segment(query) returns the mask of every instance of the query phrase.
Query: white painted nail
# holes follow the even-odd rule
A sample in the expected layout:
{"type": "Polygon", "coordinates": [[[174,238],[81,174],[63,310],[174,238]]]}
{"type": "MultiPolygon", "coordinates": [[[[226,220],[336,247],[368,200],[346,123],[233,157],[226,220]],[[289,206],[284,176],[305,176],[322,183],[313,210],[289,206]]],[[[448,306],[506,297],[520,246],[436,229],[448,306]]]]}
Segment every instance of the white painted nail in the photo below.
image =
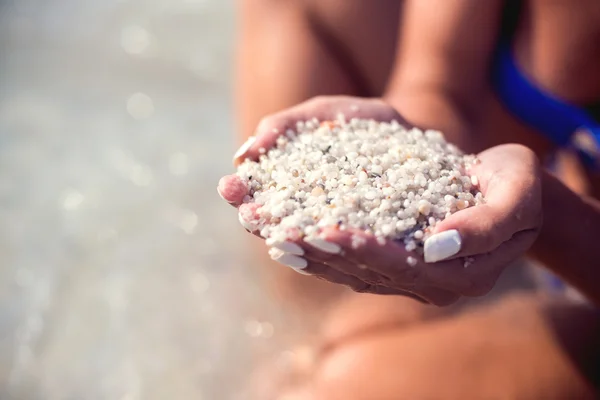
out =
{"type": "Polygon", "coordinates": [[[245,155],[256,140],[257,138],[254,136],[252,136],[247,139],[245,143],[241,145],[241,146],[236,152],[233,158],[234,161],[239,158],[245,155]]]}
{"type": "Polygon", "coordinates": [[[278,249],[270,249],[269,254],[273,260],[278,262],[291,268],[297,271],[303,269],[307,267],[307,262],[304,258],[291,254],[282,251],[278,249]]]}
{"type": "Polygon", "coordinates": [[[424,242],[424,258],[427,263],[432,263],[446,259],[456,254],[461,250],[462,240],[458,231],[456,230],[449,230],[432,235],[424,242]]]}
{"type": "Polygon", "coordinates": [[[238,218],[241,225],[246,229],[252,232],[253,231],[256,229],[256,226],[243,219],[241,213],[238,213],[238,218]]]}
{"type": "Polygon", "coordinates": [[[301,247],[294,243],[286,241],[271,241],[267,240],[266,243],[268,246],[279,249],[287,253],[300,256],[304,255],[304,251],[301,247]]]}
{"type": "Polygon", "coordinates": [[[323,252],[331,254],[337,254],[341,253],[341,248],[338,244],[330,242],[324,239],[318,238],[311,238],[307,237],[303,240],[313,247],[323,252]]]}

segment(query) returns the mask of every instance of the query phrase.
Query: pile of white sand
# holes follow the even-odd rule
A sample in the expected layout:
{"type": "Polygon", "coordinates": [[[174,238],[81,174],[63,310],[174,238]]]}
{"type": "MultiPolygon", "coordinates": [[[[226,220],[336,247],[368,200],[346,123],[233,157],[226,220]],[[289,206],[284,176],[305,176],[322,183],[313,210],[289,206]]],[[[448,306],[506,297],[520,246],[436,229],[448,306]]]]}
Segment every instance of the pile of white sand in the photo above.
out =
{"type": "Polygon", "coordinates": [[[478,190],[477,178],[466,174],[469,167],[478,161],[475,156],[465,155],[453,145],[446,142],[442,133],[431,130],[408,129],[395,122],[381,123],[370,120],[354,119],[348,122],[342,121],[320,123],[315,120],[298,123],[296,131],[289,130],[277,140],[276,146],[261,155],[258,162],[246,160],[238,167],[237,175],[249,186],[249,195],[244,198],[244,202],[253,204],[254,215],[240,217],[240,221],[249,230],[258,232],[270,243],[286,241],[292,230],[307,238],[316,237],[323,227],[336,226],[340,229],[357,228],[373,234],[381,244],[388,240],[402,240],[409,251],[419,250],[435,224],[457,211],[482,203],[484,198],[478,190]]]}

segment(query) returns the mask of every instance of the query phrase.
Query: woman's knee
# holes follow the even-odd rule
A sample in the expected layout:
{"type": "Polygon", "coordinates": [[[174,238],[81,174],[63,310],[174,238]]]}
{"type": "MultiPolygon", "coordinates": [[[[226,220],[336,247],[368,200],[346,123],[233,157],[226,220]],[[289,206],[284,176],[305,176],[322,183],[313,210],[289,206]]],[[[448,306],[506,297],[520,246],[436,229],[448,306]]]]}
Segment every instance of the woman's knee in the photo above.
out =
{"type": "MultiPolygon", "coordinates": [[[[594,398],[592,387],[569,357],[569,351],[557,339],[557,324],[568,330],[576,321],[590,328],[590,314],[568,311],[561,321],[553,322],[548,318],[548,307],[542,307],[536,298],[517,297],[463,315],[419,323],[394,329],[382,329],[338,345],[322,359],[315,373],[311,388],[317,398],[338,399],[467,398],[493,398],[497,397],[562,399],[567,398],[594,398]]],[[[571,342],[579,336],[567,335],[567,341],[571,342]]]]}

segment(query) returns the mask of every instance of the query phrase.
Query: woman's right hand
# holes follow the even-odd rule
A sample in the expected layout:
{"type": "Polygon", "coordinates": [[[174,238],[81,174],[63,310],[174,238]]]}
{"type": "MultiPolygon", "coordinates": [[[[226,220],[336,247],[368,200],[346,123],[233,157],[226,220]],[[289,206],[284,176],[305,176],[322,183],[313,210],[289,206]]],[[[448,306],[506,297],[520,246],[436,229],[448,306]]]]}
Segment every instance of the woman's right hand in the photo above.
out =
{"type": "MultiPolygon", "coordinates": [[[[374,237],[361,231],[342,231],[333,227],[322,230],[319,240],[306,242],[292,234],[287,242],[273,244],[284,252],[276,252],[275,259],[303,273],[307,273],[332,282],[349,286],[355,291],[379,294],[401,294],[438,305],[450,304],[462,296],[480,296],[489,292],[505,266],[523,254],[533,243],[541,225],[541,191],[539,179],[539,167],[535,155],[524,146],[506,145],[490,149],[478,155],[481,163],[474,166],[471,173],[478,177],[480,187],[486,198],[486,204],[459,211],[437,225],[433,235],[425,242],[425,258],[390,240],[383,246],[379,245],[374,237]],[[358,247],[351,245],[357,236],[362,244],[358,247]],[[416,260],[416,266],[408,263],[409,256],[416,260]]],[[[296,121],[305,120],[315,117],[325,121],[334,119],[341,111],[348,117],[368,118],[389,121],[394,119],[405,123],[394,109],[379,100],[332,97],[312,100],[262,120],[255,138],[237,154],[235,160],[239,162],[244,157],[257,158],[260,146],[267,149],[274,144],[278,135],[295,126],[296,121]],[[353,109],[356,113],[348,115],[353,109]]],[[[239,208],[240,220],[247,227],[251,226],[259,206],[253,203],[242,203],[248,187],[234,174],[220,180],[219,192],[226,201],[239,208]]]]}

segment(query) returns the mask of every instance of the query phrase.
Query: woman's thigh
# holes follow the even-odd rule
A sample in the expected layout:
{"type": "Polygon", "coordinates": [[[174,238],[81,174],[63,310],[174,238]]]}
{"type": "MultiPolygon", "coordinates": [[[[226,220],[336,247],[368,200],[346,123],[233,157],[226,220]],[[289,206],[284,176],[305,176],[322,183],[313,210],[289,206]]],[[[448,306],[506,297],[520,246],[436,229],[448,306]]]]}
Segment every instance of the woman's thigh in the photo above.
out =
{"type": "MultiPolygon", "coordinates": [[[[562,377],[553,384],[551,378],[561,374],[573,377],[574,389],[588,394],[585,384],[577,378],[571,364],[551,343],[543,324],[525,326],[518,332],[510,331],[515,321],[506,313],[494,312],[483,318],[460,317],[444,322],[418,324],[416,330],[389,330],[382,325],[428,320],[431,316],[421,307],[407,307],[403,299],[373,299],[368,303],[356,296],[356,301],[345,308],[342,316],[343,334],[331,334],[336,350],[316,378],[321,391],[333,390],[356,394],[362,392],[366,396],[338,398],[398,398],[393,390],[400,390],[396,385],[413,390],[435,389],[433,375],[440,374],[450,389],[459,391],[464,382],[480,382],[482,389],[517,391],[527,394],[541,386],[565,388],[562,377]],[[546,361],[543,365],[529,364],[531,368],[543,368],[520,386],[504,385],[505,380],[518,370],[515,362],[521,360],[523,354],[546,361]],[[366,325],[371,336],[365,343],[343,339],[364,330],[366,325]],[[360,308],[386,310],[365,322],[360,308]],[[474,366],[468,374],[460,375],[465,358],[474,366]],[[489,339],[485,342],[470,342],[469,338],[484,335],[489,339]],[[380,390],[392,397],[376,397],[374,390],[380,390]],[[544,335],[544,340],[530,339],[537,332],[544,335]],[[412,368],[403,359],[411,359],[419,368],[412,368]],[[431,349],[424,358],[421,349],[431,349]],[[352,354],[352,360],[345,359],[343,354],[352,354]],[[473,379],[479,373],[484,381],[473,379]],[[547,356],[541,356],[547,351],[554,352],[547,356]],[[347,341],[348,353],[343,352],[347,341]]],[[[316,95],[339,94],[362,96],[376,96],[382,93],[393,65],[402,1],[366,0],[303,1],[250,0],[242,3],[237,68],[237,107],[241,136],[249,136],[263,116],[294,105],[316,95]]],[[[511,141],[525,143],[542,154],[551,147],[538,134],[520,123],[503,109],[490,90],[485,117],[489,145],[511,141]]],[[[314,279],[296,275],[290,271],[272,268],[269,273],[294,274],[274,283],[293,302],[311,298],[317,306],[322,305],[320,299],[330,293],[339,293],[339,288],[315,283],[314,279]]],[[[534,24],[517,32],[516,43],[539,40],[527,30],[537,29],[534,24]]],[[[534,62],[542,57],[524,47],[526,52],[531,52],[534,62]]],[[[560,85],[544,81],[549,90],[560,85]]],[[[544,77],[542,73],[531,70],[533,77],[544,77]]]]}
{"type": "Polygon", "coordinates": [[[448,318],[436,318],[406,326],[384,328],[354,338],[335,348],[324,357],[313,375],[313,381],[306,385],[314,399],[392,400],[403,399],[493,399],[563,399],[567,398],[588,399],[596,398],[593,387],[598,381],[598,356],[600,352],[600,319],[598,314],[586,306],[570,304],[543,304],[537,297],[516,296],[479,310],[448,318]]]}

